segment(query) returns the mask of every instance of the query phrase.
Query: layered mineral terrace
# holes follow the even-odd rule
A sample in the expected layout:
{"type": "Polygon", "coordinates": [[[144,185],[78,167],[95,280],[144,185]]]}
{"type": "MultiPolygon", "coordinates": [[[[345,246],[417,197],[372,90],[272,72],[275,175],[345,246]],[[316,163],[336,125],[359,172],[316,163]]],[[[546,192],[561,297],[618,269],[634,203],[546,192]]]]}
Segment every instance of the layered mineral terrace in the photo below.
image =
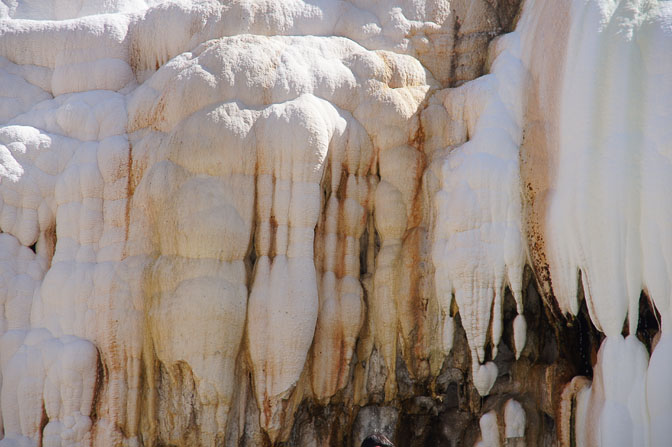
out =
{"type": "Polygon", "coordinates": [[[672,444],[672,183],[672,1],[653,0],[0,0],[0,423],[3,447],[359,446],[365,436],[380,430],[401,446],[663,446],[672,444]]]}

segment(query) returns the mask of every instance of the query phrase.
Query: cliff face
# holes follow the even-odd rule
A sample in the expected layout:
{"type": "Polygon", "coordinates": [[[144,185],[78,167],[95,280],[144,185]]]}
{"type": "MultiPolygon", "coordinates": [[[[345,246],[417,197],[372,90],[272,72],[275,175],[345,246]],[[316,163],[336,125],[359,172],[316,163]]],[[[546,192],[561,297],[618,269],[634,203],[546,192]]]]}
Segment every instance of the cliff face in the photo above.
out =
{"type": "Polygon", "coordinates": [[[555,0],[300,1],[1,1],[0,15],[0,403],[3,446],[357,446],[371,432],[384,431],[401,446],[665,445],[672,437],[672,343],[662,329],[672,314],[672,206],[667,198],[672,189],[672,8],[667,1],[555,0]]]}

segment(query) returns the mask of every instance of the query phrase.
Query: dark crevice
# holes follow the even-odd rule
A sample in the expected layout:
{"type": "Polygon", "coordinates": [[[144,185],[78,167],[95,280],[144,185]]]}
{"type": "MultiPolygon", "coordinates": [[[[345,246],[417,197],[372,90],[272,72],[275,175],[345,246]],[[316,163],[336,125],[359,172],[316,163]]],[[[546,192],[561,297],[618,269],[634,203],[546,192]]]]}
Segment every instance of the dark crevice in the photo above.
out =
{"type": "Polygon", "coordinates": [[[574,371],[573,376],[584,376],[592,380],[593,374],[593,368],[597,360],[597,353],[605,336],[596,328],[591,319],[583,287],[582,274],[579,270],[577,290],[577,301],[579,305],[579,310],[576,316],[568,315],[553,322],[555,326],[557,340],[563,342],[558,345],[560,357],[566,361],[574,371]]]}
{"type": "Polygon", "coordinates": [[[55,223],[47,229],[44,233],[45,243],[42,247],[46,247],[46,253],[42,254],[44,256],[49,260],[48,268],[51,266],[51,262],[53,258],[57,244],[57,236],[56,225],[55,223]]]}
{"type": "Polygon", "coordinates": [[[522,12],[521,0],[499,0],[495,7],[502,33],[508,33],[514,31],[515,28],[522,12]]]}
{"type": "Polygon", "coordinates": [[[578,367],[578,373],[592,379],[593,375],[593,368],[596,362],[598,350],[604,337],[593,325],[586,305],[586,301],[582,300],[579,312],[575,320],[576,336],[575,342],[576,344],[576,351],[572,357],[573,363],[578,367]]]}
{"type": "Polygon", "coordinates": [[[255,232],[254,223],[251,232],[251,237],[248,246],[249,247],[247,256],[245,258],[245,263],[247,268],[248,276],[248,280],[247,282],[248,286],[248,290],[251,290],[252,280],[254,269],[256,264],[257,256],[255,240],[254,234],[255,232]]]}
{"type": "Polygon", "coordinates": [[[46,410],[44,400],[42,403],[42,412],[40,424],[40,439],[39,437],[38,447],[42,447],[44,444],[44,431],[49,421],[48,416],[46,410]]]}
{"type": "Polygon", "coordinates": [[[459,32],[461,24],[459,18],[453,9],[452,14],[454,17],[454,22],[452,31],[453,43],[453,48],[452,53],[450,59],[449,84],[450,87],[455,87],[456,85],[457,56],[455,50],[455,46],[458,40],[459,32]]]}
{"type": "Polygon", "coordinates": [[[660,315],[658,311],[649,296],[642,290],[639,300],[639,316],[637,332],[637,337],[646,347],[650,354],[653,350],[655,337],[660,332],[660,315]]]}
{"type": "Polygon", "coordinates": [[[246,274],[247,272],[246,283],[248,292],[247,294],[249,300],[249,295],[252,288],[252,283],[253,281],[257,258],[256,245],[256,234],[259,220],[258,209],[258,189],[257,180],[254,183],[254,192],[253,190],[254,198],[253,206],[254,214],[249,234],[248,251],[244,259],[244,263],[246,267],[246,274]]]}
{"type": "Polygon", "coordinates": [[[360,247],[359,255],[360,265],[360,278],[364,276],[367,272],[367,257],[368,251],[369,229],[369,225],[367,224],[361,236],[359,241],[360,247]]]}
{"type": "Polygon", "coordinates": [[[91,416],[92,426],[95,426],[99,416],[98,413],[98,405],[99,405],[103,387],[106,382],[105,374],[105,370],[104,366],[102,362],[102,357],[99,349],[96,346],[97,354],[97,368],[96,381],[94,387],[94,392],[92,405],[91,416]]]}

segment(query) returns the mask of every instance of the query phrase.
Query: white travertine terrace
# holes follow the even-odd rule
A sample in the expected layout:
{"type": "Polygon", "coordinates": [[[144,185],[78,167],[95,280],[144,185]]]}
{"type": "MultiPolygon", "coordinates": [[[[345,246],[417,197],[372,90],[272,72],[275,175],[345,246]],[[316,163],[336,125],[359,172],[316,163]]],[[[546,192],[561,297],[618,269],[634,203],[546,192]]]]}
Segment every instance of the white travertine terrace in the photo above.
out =
{"type": "MultiPolygon", "coordinates": [[[[273,444],[287,439],[301,401],[369,405],[374,394],[387,404],[396,400],[398,355],[414,379],[434,379],[454,346],[458,315],[468,343],[471,383],[485,397],[498,379],[497,355],[506,326],[512,334],[515,359],[526,350],[529,322],[524,315],[524,267],[530,265],[546,301],[567,315],[578,315],[583,295],[594,327],[605,334],[591,381],[575,377],[562,394],[559,437],[562,445],[659,446],[672,440],[672,340],[669,333],[672,286],[672,3],[660,0],[525,0],[513,32],[491,39],[501,30],[493,2],[486,0],[313,1],[291,0],[120,0],[114,1],[0,0],[0,409],[3,446],[236,445],[254,419],[258,436],[273,444]],[[661,329],[651,355],[637,337],[641,291],[660,315],[661,329]],[[517,315],[505,322],[503,306],[510,292],[517,315]]],[[[505,438],[523,438],[530,420],[521,404],[514,399],[481,415],[482,446],[499,446],[505,438]]]]}

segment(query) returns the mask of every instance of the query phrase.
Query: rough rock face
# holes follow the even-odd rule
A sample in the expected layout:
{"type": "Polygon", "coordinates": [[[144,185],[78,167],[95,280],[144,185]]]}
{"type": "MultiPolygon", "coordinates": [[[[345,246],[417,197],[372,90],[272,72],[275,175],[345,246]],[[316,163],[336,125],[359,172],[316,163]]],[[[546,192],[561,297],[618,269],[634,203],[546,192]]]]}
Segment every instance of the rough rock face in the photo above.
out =
{"type": "Polygon", "coordinates": [[[672,316],[672,207],[667,199],[672,189],[672,3],[659,0],[389,0],[106,1],[0,0],[0,32],[0,446],[358,446],[367,435],[380,430],[402,446],[666,445],[672,437],[672,338],[663,330],[672,316]]]}

